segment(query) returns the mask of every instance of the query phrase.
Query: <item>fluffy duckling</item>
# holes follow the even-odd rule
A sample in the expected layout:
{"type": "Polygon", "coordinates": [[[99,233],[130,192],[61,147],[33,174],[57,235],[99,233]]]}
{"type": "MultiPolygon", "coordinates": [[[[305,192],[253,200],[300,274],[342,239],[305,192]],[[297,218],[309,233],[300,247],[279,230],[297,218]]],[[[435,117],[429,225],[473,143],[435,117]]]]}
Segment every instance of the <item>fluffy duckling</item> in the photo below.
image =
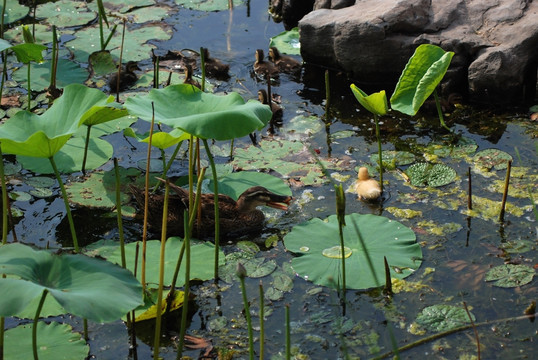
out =
{"type": "Polygon", "coordinates": [[[270,47],[268,57],[276,66],[281,72],[290,73],[297,73],[301,68],[301,63],[289,56],[282,56],[276,47],[270,47]]]}
{"type": "Polygon", "coordinates": [[[263,89],[262,89],[258,91],[258,99],[262,104],[269,105],[271,109],[273,114],[271,120],[273,122],[277,122],[277,123],[282,121],[283,111],[281,107],[277,104],[272,101],[272,99],[270,100],[267,92],[263,89]]]}
{"type": "Polygon", "coordinates": [[[222,63],[220,60],[210,57],[209,52],[207,48],[202,48],[203,55],[205,63],[205,67],[207,75],[219,79],[225,80],[229,78],[229,71],[230,65],[222,63]]]}
{"type": "Polygon", "coordinates": [[[257,49],[255,55],[256,60],[253,67],[255,73],[263,78],[266,78],[266,76],[273,77],[278,77],[278,69],[271,63],[264,60],[264,53],[262,49],[257,49]]]}
{"type": "Polygon", "coordinates": [[[379,198],[382,192],[380,185],[377,180],[370,178],[367,167],[360,167],[358,174],[358,179],[355,184],[355,190],[358,195],[359,200],[373,201],[379,198]]]}
{"type": "Polygon", "coordinates": [[[201,89],[201,87],[200,83],[196,80],[192,78],[193,72],[192,66],[186,63],[184,73],[185,77],[184,82],[185,84],[189,84],[201,89]]]}
{"type": "Polygon", "coordinates": [[[138,76],[133,72],[136,70],[141,70],[135,61],[129,61],[121,70],[118,74],[117,70],[114,74],[113,72],[108,81],[108,85],[111,92],[115,92],[119,87],[119,91],[122,91],[135,84],[138,80],[138,76]]]}

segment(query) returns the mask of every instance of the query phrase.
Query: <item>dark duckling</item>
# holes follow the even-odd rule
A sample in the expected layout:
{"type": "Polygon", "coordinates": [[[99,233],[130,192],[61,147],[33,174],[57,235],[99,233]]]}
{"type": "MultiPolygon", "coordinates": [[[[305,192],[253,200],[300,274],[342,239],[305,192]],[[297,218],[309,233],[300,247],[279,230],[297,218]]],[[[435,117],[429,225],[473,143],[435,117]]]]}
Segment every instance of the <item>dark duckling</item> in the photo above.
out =
{"type": "Polygon", "coordinates": [[[205,65],[206,73],[209,76],[219,79],[225,80],[229,78],[229,73],[230,65],[222,63],[220,60],[210,57],[209,52],[207,48],[202,48],[205,65]]]}
{"type": "Polygon", "coordinates": [[[122,91],[130,87],[136,83],[139,77],[133,72],[136,70],[141,70],[135,61],[128,61],[119,73],[119,79],[118,76],[118,72],[113,72],[108,81],[108,85],[111,92],[116,92],[118,89],[118,80],[119,82],[119,91],[122,91]]]}
{"type": "Polygon", "coordinates": [[[262,104],[269,105],[271,109],[273,114],[271,120],[274,123],[278,123],[282,122],[283,110],[282,108],[271,99],[271,102],[269,99],[268,93],[263,89],[262,89],[258,91],[258,99],[262,104]]]}
{"type": "Polygon", "coordinates": [[[272,78],[278,77],[278,69],[271,63],[264,60],[264,53],[262,49],[257,49],[255,55],[256,60],[253,67],[255,73],[265,79],[268,76],[272,78]]]}
{"type": "MultiPolygon", "coordinates": [[[[254,186],[244,191],[239,197],[237,201],[228,196],[219,194],[219,204],[220,232],[222,238],[229,238],[233,236],[241,236],[247,234],[257,234],[263,229],[265,217],[262,211],[256,208],[263,205],[287,211],[288,206],[292,199],[290,196],[284,196],[273,193],[261,186],[254,186]]],[[[184,236],[184,228],[183,215],[189,204],[189,199],[188,191],[170,182],[170,187],[176,194],[169,194],[169,204],[167,231],[168,236],[184,236]]],[[[203,239],[214,237],[215,216],[214,211],[215,194],[202,194],[200,197],[201,219],[200,223],[193,226],[192,237],[203,239]]],[[[155,231],[161,232],[162,216],[162,211],[164,199],[163,195],[150,193],[148,207],[148,225],[155,231]]],[[[144,207],[144,190],[131,185],[130,188],[140,208],[144,207]]]]}
{"type": "Polygon", "coordinates": [[[296,60],[289,56],[285,56],[280,54],[280,53],[276,47],[270,47],[268,56],[271,61],[275,64],[279,71],[287,73],[295,73],[299,72],[302,66],[300,62],[296,60]]]}
{"type": "Polygon", "coordinates": [[[201,87],[200,83],[196,80],[192,78],[193,72],[192,66],[186,63],[184,73],[185,77],[184,82],[185,84],[189,84],[201,89],[201,87]]]}

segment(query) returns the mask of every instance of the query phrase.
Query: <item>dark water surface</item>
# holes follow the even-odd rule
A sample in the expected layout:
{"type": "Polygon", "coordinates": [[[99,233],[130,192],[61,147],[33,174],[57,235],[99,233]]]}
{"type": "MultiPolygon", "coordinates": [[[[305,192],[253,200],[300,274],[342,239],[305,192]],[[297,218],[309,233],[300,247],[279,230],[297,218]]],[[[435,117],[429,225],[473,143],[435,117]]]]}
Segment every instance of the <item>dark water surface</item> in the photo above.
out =
{"type": "MultiPolygon", "coordinates": [[[[397,293],[390,301],[379,291],[348,291],[345,317],[335,290],[314,285],[299,277],[294,278],[293,289],[279,300],[268,303],[266,322],[266,358],[277,359],[284,358],[284,306],[290,304],[293,353],[301,359],[369,358],[392,349],[391,332],[400,347],[430,334],[412,335],[413,321],[424,307],[436,304],[461,306],[465,301],[479,322],[519,316],[538,293],[536,280],[519,288],[498,288],[484,281],[484,272],[508,260],[530,266],[536,265],[537,224],[528,208],[521,217],[508,214],[504,223],[467,216],[460,211],[465,200],[409,187],[395,171],[384,176],[387,182],[385,200],[382,204],[367,204],[357,201],[354,193],[347,193],[347,213],[376,214],[396,219],[414,230],[422,247],[424,261],[420,269],[406,280],[426,285],[418,291],[397,293]],[[507,254],[498,249],[501,244],[526,240],[532,244],[528,252],[507,254]],[[419,221],[434,221],[437,226],[450,223],[457,224],[455,231],[438,235],[428,231],[419,221]],[[387,211],[389,207],[420,210],[423,216],[408,220],[396,217],[387,211]],[[457,201],[456,211],[438,203],[457,201]],[[410,197],[420,198],[410,203],[405,201],[410,197]]],[[[291,119],[299,114],[310,114],[322,118],[324,111],[323,70],[313,67],[304,70],[299,81],[283,73],[279,83],[273,85],[273,92],[281,96],[284,109],[283,127],[274,134],[275,138],[296,139],[319,151],[321,157],[331,156],[346,161],[346,170],[338,173],[351,176],[344,182],[344,188],[350,188],[356,176],[355,166],[368,162],[370,154],[378,152],[372,119],[358,104],[349,89],[350,81],[332,71],[332,104],[330,125],[307,137],[287,130],[291,119]]],[[[282,24],[275,24],[267,13],[267,1],[251,1],[249,10],[244,4],[230,11],[207,13],[181,9],[166,21],[174,27],[174,38],[164,43],[156,43],[158,54],[168,50],[209,48],[212,56],[231,64],[231,80],[217,83],[217,91],[239,91],[245,99],[256,98],[257,90],[266,87],[251,74],[255,49],[262,48],[267,53],[269,39],[284,30],[282,24]]],[[[239,285],[207,282],[195,286],[195,310],[188,329],[188,334],[213,339],[213,346],[235,348],[238,352],[234,358],[248,358],[248,342],[239,285]]],[[[446,121],[456,132],[477,142],[478,150],[495,148],[514,155],[514,166],[527,166],[534,175],[538,167],[538,157],[526,115],[497,116],[484,110],[456,110],[446,121]],[[520,151],[521,165],[515,156],[515,146],[520,151]]],[[[535,324],[527,320],[482,326],[478,330],[484,359],[532,358],[538,349],[535,324]]],[[[314,187],[293,187],[295,203],[285,215],[273,211],[267,231],[254,241],[261,245],[270,234],[277,234],[280,239],[295,225],[314,217],[324,218],[335,213],[335,199],[332,184],[314,187]]],[[[383,150],[406,150],[421,156],[420,146],[440,138],[444,134],[436,118],[429,115],[406,118],[394,114],[382,119],[383,150]]],[[[28,241],[44,247],[52,239],[69,238],[62,202],[60,198],[50,203],[41,200],[22,206],[27,215],[15,228],[28,241]]],[[[472,329],[433,341],[401,354],[405,358],[471,359],[477,353],[472,329]]],[[[121,321],[106,325],[90,324],[90,352],[98,359],[130,359],[127,330],[121,321]]],[[[117,238],[116,219],[98,212],[76,209],[74,214],[82,243],[117,238]]],[[[146,156],[146,147],[128,143],[118,134],[110,136],[123,167],[134,166],[146,156]]],[[[504,171],[494,171],[492,178],[473,173],[474,195],[500,201],[502,194],[486,190],[493,180],[504,179],[504,171]]],[[[467,187],[466,175],[469,164],[461,159],[442,159],[458,173],[457,181],[438,190],[450,194],[467,187]]],[[[262,252],[257,256],[275,260],[279,267],[286,269],[292,257],[280,240],[277,246],[262,252]]],[[[165,332],[161,357],[174,360],[178,328],[171,325],[165,332]]],[[[258,279],[247,279],[247,289],[252,308],[254,326],[258,326],[258,279]]],[[[141,329],[138,342],[138,359],[150,359],[152,338],[141,329]]],[[[137,222],[126,221],[127,239],[139,240],[141,228],[137,222]]],[[[509,202],[520,207],[529,206],[530,199],[509,197],[509,202]]],[[[180,162],[172,169],[177,175],[185,171],[180,162]]],[[[268,288],[274,280],[269,276],[260,280],[268,288]]],[[[249,138],[236,141],[238,147],[249,145],[249,138]]],[[[184,352],[196,359],[199,351],[191,350],[184,352]]],[[[225,246],[225,253],[235,250],[234,244],[225,246]]],[[[142,131],[148,125],[140,122],[135,125],[142,131]]],[[[150,60],[141,63],[147,70],[151,67],[150,60]]],[[[257,138],[269,136],[264,130],[257,138]]]]}

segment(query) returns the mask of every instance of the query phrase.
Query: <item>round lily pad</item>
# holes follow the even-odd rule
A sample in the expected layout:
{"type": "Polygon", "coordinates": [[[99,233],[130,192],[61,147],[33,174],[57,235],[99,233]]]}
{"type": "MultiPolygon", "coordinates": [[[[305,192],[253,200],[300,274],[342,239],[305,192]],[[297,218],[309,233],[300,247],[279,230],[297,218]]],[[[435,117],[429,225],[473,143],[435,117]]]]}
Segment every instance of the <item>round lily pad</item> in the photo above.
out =
{"type": "MultiPolygon", "coordinates": [[[[174,0],[178,5],[182,5],[189,9],[209,12],[212,11],[219,11],[228,9],[228,0],[174,0]]],[[[241,5],[243,1],[241,0],[233,0],[233,6],[235,7],[241,5]]]]}
{"type": "Polygon", "coordinates": [[[456,143],[452,143],[453,136],[451,133],[450,137],[445,140],[437,141],[431,143],[423,150],[427,153],[436,155],[441,157],[445,157],[449,156],[454,157],[460,157],[471,154],[475,152],[478,146],[474,140],[470,138],[464,137],[460,137],[456,143]]]}
{"type": "Polygon", "coordinates": [[[36,13],[36,17],[44,19],[44,22],[59,27],[67,27],[78,26],[87,24],[96,18],[97,14],[95,12],[88,9],[85,2],[81,1],[63,0],[53,2],[49,2],[37,6],[36,13]]]}
{"type": "Polygon", "coordinates": [[[456,179],[457,175],[454,169],[446,165],[442,164],[417,163],[410,166],[405,172],[409,176],[411,184],[418,187],[430,186],[433,187],[438,187],[446,185],[452,182],[456,179]]]}
{"type": "Polygon", "coordinates": [[[512,156],[506,152],[496,149],[486,149],[476,153],[473,158],[472,161],[478,166],[489,170],[493,169],[498,170],[506,169],[508,162],[512,160],[512,156]]]}
{"type": "Polygon", "coordinates": [[[535,270],[525,265],[503,264],[504,265],[497,266],[491,269],[486,273],[485,278],[486,281],[494,281],[493,285],[495,286],[507,288],[513,287],[517,287],[531,282],[535,274],[535,270]]]}
{"type": "MultiPolygon", "coordinates": [[[[446,331],[455,328],[468,324],[470,321],[465,308],[448,305],[434,305],[425,308],[416,318],[416,322],[431,331],[436,332],[446,331]]],[[[475,320],[474,314],[471,314],[471,319],[475,320]]]]}
{"type": "Polygon", "coordinates": [[[281,53],[293,55],[301,55],[300,50],[299,32],[298,27],[296,27],[288,31],[285,31],[271,38],[269,47],[277,47],[281,53]]]}
{"type": "MultiPolygon", "coordinates": [[[[56,85],[58,88],[62,88],[70,84],[76,83],[81,84],[88,78],[89,74],[87,70],[82,68],[80,65],[66,59],[59,59],[56,78],[56,85]]],[[[31,88],[35,91],[42,91],[50,85],[50,77],[51,61],[44,61],[43,63],[37,64],[31,63],[31,88]]],[[[13,79],[20,83],[22,87],[27,87],[27,65],[25,65],[13,72],[13,79]]]]}
{"type": "MultiPolygon", "coordinates": [[[[4,25],[14,22],[25,17],[29,13],[30,9],[28,6],[21,5],[18,0],[6,0],[6,8],[4,20],[4,25]]],[[[3,8],[2,3],[0,3],[0,10],[3,8]]]]}
{"type": "MultiPolygon", "coordinates": [[[[412,274],[421,265],[422,252],[413,231],[400,223],[385,217],[370,215],[350,214],[345,217],[344,235],[347,287],[355,289],[365,289],[384,285],[385,271],[383,258],[386,257],[390,266],[402,269],[401,273],[391,272],[392,277],[402,279],[412,274]],[[366,256],[367,252],[374,267],[374,275],[370,270],[366,256]],[[360,235],[364,243],[363,247],[356,232],[356,228],[360,230],[360,235]]],[[[332,287],[336,286],[341,275],[341,255],[339,251],[329,251],[340,246],[337,216],[333,215],[324,221],[317,218],[296,226],[284,237],[284,243],[287,249],[297,255],[292,261],[293,268],[302,277],[317,284],[332,287]],[[326,256],[331,253],[335,256],[326,256]]]]}
{"type": "MultiPolygon", "coordinates": [[[[37,351],[40,360],[84,360],[88,355],[89,351],[89,347],[79,334],[73,332],[73,328],[69,325],[55,322],[48,324],[44,322],[39,322],[37,326],[37,351]]],[[[6,359],[33,359],[32,346],[32,334],[33,324],[27,324],[10,329],[5,332],[5,342],[4,355],[6,359]]]]}

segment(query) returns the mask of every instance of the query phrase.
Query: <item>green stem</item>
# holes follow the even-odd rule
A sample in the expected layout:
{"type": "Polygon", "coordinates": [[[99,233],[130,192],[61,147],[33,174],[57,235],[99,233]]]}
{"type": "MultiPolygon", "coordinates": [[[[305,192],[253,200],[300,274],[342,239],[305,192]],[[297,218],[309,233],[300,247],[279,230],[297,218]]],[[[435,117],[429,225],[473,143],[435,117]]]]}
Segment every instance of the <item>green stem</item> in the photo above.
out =
{"type": "Polygon", "coordinates": [[[1,148],[1,143],[0,146],[0,179],[2,191],[2,208],[3,212],[2,213],[2,244],[7,244],[8,224],[8,217],[7,194],[4,167],[3,158],[3,154],[1,148]]]}
{"type": "MultiPolygon", "coordinates": [[[[162,299],[164,278],[165,256],[165,252],[167,228],[168,212],[169,188],[169,183],[168,180],[165,184],[165,189],[162,219],[161,244],[160,249],[159,275],[159,279],[157,303],[157,309],[155,327],[153,354],[153,359],[159,359],[159,354],[161,331],[162,307],[162,299]]],[[[169,290],[173,293],[173,288],[169,290]]]]}
{"type": "Polygon", "coordinates": [[[126,268],[126,263],[124,234],[122,222],[122,218],[121,195],[121,186],[118,162],[117,158],[114,158],[115,182],[115,188],[116,202],[117,220],[119,232],[119,236],[121,257],[121,264],[123,268],[126,268]]]}
{"type": "MultiPolygon", "coordinates": [[[[181,318],[180,333],[180,338],[178,348],[177,359],[180,359],[181,357],[184,345],[184,339],[186,331],[187,324],[188,308],[188,300],[190,296],[190,277],[191,257],[190,240],[189,221],[187,220],[189,217],[187,212],[185,210],[184,215],[184,226],[185,230],[184,243],[186,251],[185,252],[186,261],[185,272],[184,297],[183,307],[182,312],[181,318]]],[[[197,198],[199,198],[199,194],[197,194],[197,198]]]]}
{"type": "Polygon", "coordinates": [[[452,132],[452,131],[446,124],[444,120],[444,118],[440,102],[437,92],[437,89],[435,89],[434,92],[433,92],[437,110],[440,122],[443,127],[450,132],[452,132]]]}
{"type": "MultiPolygon", "coordinates": [[[[105,50],[104,34],[103,25],[103,18],[100,10],[98,13],[99,32],[100,36],[100,41],[101,51],[105,50]]],[[[101,0],[97,0],[99,1],[101,0]]]]}
{"type": "Polygon", "coordinates": [[[259,352],[259,360],[263,360],[264,358],[264,341],[265,337],[264,326],[264,294],[263,287],[261,279],[259,285],[260,306],[259,313],[260,331],[260,335],[259,344],[260,347],[259,352]]]}
{"type": "Polygon", "coordinates": [[[206,61],[204,53],[204,49],[202,46],[200,49],[200,55],[201,67],[202,75],[201,90],[204,91],[205,91],[205,86],[206,70],[205,61],[206,61]]]}
{"type": "Polygon", "coordinates": [[[39,316],[46,298],[47,293],[48,295],[48,291],[49,290],[45,289],[42,294],[34,319],[32,331],[32,344],[33,356],[34,360],[38,360],[37,345],[37,326],[39,318],[39,316]]]}
{"type": "Polygon", "coordinates": [[[379,162],[380,184],[381,192],[383,192],[383,173],[384,171],[382,157],[382,148],[380,132],[378,115],[374,113],[374,117],[376,129],[376,135],[378,146],[379,162]]]}
{"type": "Polygon", "coordinates": [[[4,358],[4,335],[5,319],[4,317],[0,317],[0,360],[3,360],[4,358]]]}
{"type": "Polygon", "coordinates": [[[248,301],[245,284],[244,276],[239,276],[241,288],[244,307],[245,315],[247,323],[248,332],[249,340],[249,359],[252,360],[254,359],[253,335],[253,333],[251,320],[250,311],[248,301]]]}
{"type": "Polygon", "coordinates": [[[84,152],[83,157],[82,166],[81,170],[84,176],[86,173],[85,168],[86,164],[88,151],[90,138],[91,126],[92,125],[88,125],[87,127],[87,131],[86,135],[84,152]]]}
{"type": "MultiPolygon", "coordinates": [[[[30,111],[31,111],[31,64],[32,63],[28,62],[27,75],[27,80],[28,84],[27,87],[28,97],[28,101],[27,110],[30,111]]],[[[4,65],[5,67],[5,64],[4,65]]]]}
{"type": "Polygon", "coordinates": [[[328,123],[329,120],[329,109],[331,100],[330,91],[330,85],[329,70],[325,70],[325,87],[326,95],[325,114],[325,118],[328,123]]]}
{"type": "Polygon", "coordinates": [[[67,194],[65,187],[58,170],[53,156],[50,156],[49,160],[53,169],[60,187],[69,223],[75,251],[77,254],[79,251],[79,249],[77,237],[71,212],[67,194]]]}
{"type": "Polygon", "coordinates": [[[214,198],[215,226],[215,242],[214,273],[215,281],[218,281],[218,275],[219,253],[220,227],[219,205],[218,198],[218,187],[217,174],[215,165],[214,160],[210,151],[208,143],[206,139],[202,139],[209,160],[212,172],[214,189],[213,190],[214,194],[215,194],[214,198]]]}
{"type": "Polygon", "coordinates": [[[285,340],[286,346],[285,350],[286,354],[285,358],[288,360],[292,359],[291,358],[291,350],[290,329],[290,323],[289,308],[289,304],[285,304],[285,340]]]}

